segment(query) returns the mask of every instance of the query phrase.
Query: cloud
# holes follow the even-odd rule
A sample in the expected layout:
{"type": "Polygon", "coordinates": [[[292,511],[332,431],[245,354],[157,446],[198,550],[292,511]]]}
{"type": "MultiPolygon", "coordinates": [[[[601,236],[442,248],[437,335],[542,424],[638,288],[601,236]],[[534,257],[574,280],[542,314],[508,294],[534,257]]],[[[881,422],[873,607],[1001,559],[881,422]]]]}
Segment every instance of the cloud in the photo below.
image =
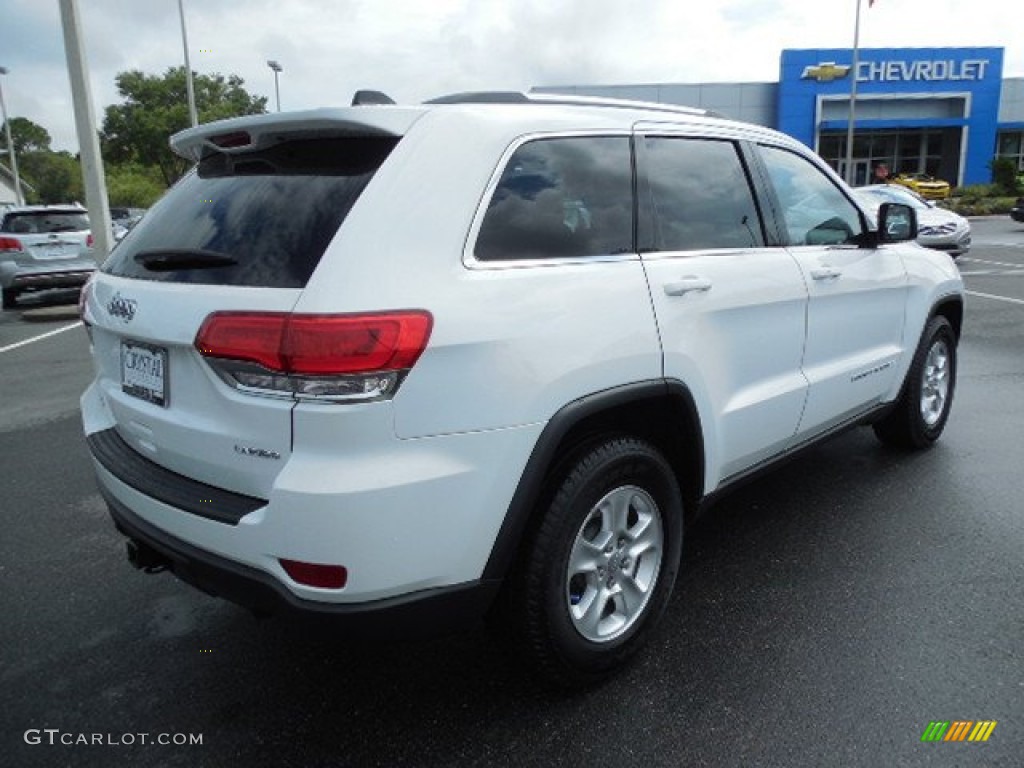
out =
{"type": "MultiPolygon", "coordinates": [[[[275,59],[281,63],[280,88],[283,109],[295,109],[347,104],[357,88],[382,89],[400,102],[414,102],[442,94],[470,90],[526,90],[536,85],[775,81],[783,48],[849,47],[852,42],[855,0],[732,0],[702,3],[667,0],[436,0],[418,3],[396,0],[184,0],[192,68],[203,73],[239,74],[249,91],[274,102],[274,78],[265,61],[275,59]]],[[[5,0],[0,64],[12,70],[2,81],[9,114],[32,119],[50,131],[56,148],[77,149],[58,3],[38,0],[5,0]]],[[[155,75],[184,62],[177,0],[79,0],[97,120],[101,120],[105,106],[119,101],[113,79],[118,72],[136,68],[155,75]]],[[[870,10],[862,3],[861,45],[865,47],[1005,46],[1005,76],[1024,76],[1024,52],[999,0],[928,0],[878,0],[870,10]]]]}

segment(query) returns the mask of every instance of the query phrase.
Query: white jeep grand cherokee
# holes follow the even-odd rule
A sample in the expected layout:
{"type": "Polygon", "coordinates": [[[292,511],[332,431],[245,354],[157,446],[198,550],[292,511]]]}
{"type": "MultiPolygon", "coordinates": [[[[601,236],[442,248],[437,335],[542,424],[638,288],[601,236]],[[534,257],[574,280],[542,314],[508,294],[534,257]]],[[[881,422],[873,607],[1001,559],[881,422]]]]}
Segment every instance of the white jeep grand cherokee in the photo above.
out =
{"type": "Polygon", "coordinates": [[[678,570],[684,525],[718,491],[783,457],[847,427],[870,423],[884,443],[924,449],[943,431],[953,397],[964,288],[949,256],[915,245],[916,220],[910,208],[888,203],[872,221],[821,159],[788,136],[696,111],[651,104],[505,94],[466,94],[416,106],[375,105],[241,118],[199,126],[172,137],[173,149],[197,164],[116,248],[84,292],[82,313],[91,336],[97,376],[82,398],[84,426],[103,493],[136,567],[170,570],[187,582],[262,612],[297,609],[370,625],[400,619],[447,629],[459,621],[493,615],[546,676],[571,684],[601,678],[644,644],[665,608],[678,570]]]}

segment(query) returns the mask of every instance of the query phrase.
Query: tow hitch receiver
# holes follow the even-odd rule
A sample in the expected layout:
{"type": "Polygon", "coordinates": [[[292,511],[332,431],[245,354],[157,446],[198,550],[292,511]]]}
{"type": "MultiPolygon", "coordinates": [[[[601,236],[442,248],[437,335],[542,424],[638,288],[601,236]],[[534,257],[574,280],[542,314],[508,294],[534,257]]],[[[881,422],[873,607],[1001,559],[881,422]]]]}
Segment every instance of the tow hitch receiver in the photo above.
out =
{"type": "Polygon", "coordinates": [[[128,559],[132,566],[148,574],[160,573],[169,567],[170,561],[159,552],[146,544],[133,539],[128,539],[126,546],[128,559]]]}

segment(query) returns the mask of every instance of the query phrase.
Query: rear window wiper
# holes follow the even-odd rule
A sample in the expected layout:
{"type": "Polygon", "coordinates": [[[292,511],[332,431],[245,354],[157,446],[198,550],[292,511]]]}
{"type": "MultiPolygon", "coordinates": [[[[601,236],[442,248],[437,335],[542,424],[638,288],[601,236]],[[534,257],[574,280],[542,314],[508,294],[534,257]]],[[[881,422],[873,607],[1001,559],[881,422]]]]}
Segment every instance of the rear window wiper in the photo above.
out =
{"type": "Polygon", "coordinates": [[[133,256],[134,261],[150,271],[157,272],[196,269],[207,269],[234,266],[238,263],[236,259],[226,254],[217,252],[198,249],[162,249],[142,251],[133,256]]]}

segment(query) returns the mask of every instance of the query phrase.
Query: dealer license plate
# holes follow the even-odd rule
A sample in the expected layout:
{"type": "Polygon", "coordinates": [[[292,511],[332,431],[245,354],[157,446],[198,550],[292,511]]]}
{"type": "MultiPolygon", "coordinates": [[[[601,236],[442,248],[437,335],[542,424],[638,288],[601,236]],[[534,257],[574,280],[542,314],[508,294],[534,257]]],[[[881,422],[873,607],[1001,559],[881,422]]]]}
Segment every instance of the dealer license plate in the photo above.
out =
{"type": "Polygon", "coordinates": [[[168,371],[167,364],[168,356],[166,348],[160,347],[139,342],[123,340],[121,346],[122,389],[125,393],[160,406],[166,406],[168,402],[168,371]]]}

